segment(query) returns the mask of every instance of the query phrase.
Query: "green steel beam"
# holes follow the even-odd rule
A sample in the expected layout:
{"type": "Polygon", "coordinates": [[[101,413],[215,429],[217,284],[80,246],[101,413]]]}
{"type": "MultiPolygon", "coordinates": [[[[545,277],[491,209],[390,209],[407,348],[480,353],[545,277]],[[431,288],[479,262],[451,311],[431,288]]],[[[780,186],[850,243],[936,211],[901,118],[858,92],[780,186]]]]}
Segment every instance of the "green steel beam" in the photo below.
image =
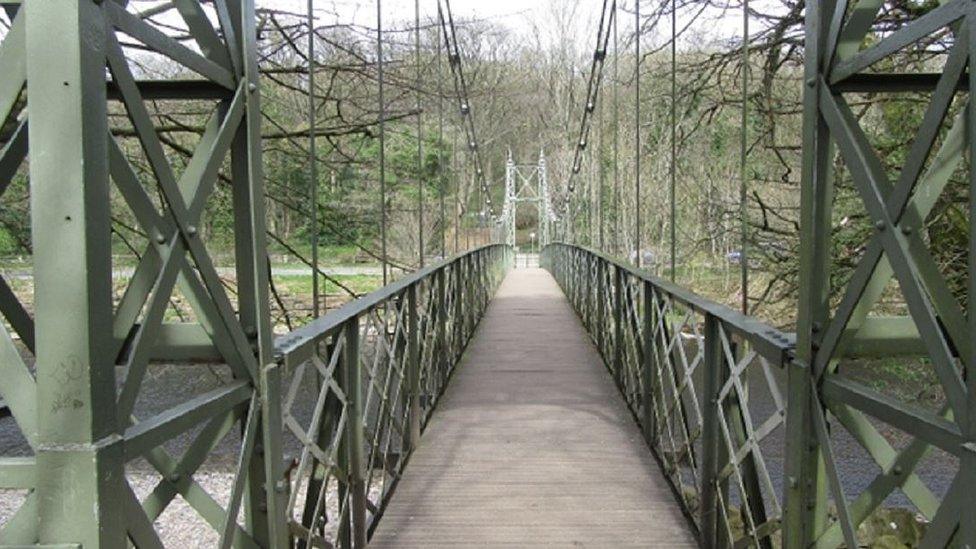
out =
{"type": "Polygon", "coordinates": [[[35,269],[38,431],[36,448],[37,542],[44,544],[79,543],[86,547],[121,547],[125,545],[122,499],[118,497],[124,487],[123,446],[115,408],[115,386],[113,362],[111,262],[105,72],[107,35],[102,6],[87,0],[53,0],[33,3],[25,10],[27,74],[30,85],[30,138],[31,218],[35,269]]]}

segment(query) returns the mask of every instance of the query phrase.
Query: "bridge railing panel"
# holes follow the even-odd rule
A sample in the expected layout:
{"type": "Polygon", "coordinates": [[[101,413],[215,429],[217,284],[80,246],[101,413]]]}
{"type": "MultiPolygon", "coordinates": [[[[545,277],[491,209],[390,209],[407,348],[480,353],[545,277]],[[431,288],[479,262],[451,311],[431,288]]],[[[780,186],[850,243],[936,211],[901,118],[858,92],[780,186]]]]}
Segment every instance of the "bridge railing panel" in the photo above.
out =
{"type": "Polygon", "coordinates": [[[451,375],[498,285],[514,260],[511,248],[501,245],[489,245],[420,271],[333,311],[277,341],[278,361],[273,367],[281,378],[266,393],[282,395],[282,450],[284,471],[279,484],[285,527],[300,547],[363,547],[377,525],[407,462],[451,375]]]}
{"type": "Polygon", "coordinates": [[[556,278],[580,316],[682,506],[707,545],[772,547],[778,537],[783,513],[780,497],[784,466],[783,445],[787,404],[782,389],[792,346],[792,338],[752,318],[705,299],[675,285],[632,268],[590,249],[562,244],[551,244],[543,250],[543,264],[556,278]]]}

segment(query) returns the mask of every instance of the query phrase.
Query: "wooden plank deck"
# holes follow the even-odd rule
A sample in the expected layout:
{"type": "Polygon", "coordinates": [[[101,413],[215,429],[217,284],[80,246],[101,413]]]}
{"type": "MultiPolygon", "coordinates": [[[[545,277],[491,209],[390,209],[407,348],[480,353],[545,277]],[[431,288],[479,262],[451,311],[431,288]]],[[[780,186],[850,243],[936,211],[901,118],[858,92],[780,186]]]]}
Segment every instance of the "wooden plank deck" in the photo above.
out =
{"type": "Polygon", "coordinates": [[[538,546],[575,547],[676,547],[697,545],[689,527],[600,358],[559,287],[546,271],[539,269],[512,270],[492,302],[421,441],[374,536],[370,547],[515,547],[538,546]]]}

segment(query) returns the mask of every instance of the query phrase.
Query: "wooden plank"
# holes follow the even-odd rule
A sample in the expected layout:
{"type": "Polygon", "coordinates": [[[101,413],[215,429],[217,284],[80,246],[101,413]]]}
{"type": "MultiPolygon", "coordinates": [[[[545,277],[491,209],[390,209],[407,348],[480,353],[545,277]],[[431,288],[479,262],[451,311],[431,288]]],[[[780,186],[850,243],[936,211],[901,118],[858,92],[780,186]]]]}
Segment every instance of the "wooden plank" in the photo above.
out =
{"type": "Polygon", "coordinates": [[[596,547],[697,547],[689,526],[593,346],[554,280],[542,269],[514,269],[499,290],[408,465],[402,479],[369,547],[521,547],[537,545],[596,547]]]}

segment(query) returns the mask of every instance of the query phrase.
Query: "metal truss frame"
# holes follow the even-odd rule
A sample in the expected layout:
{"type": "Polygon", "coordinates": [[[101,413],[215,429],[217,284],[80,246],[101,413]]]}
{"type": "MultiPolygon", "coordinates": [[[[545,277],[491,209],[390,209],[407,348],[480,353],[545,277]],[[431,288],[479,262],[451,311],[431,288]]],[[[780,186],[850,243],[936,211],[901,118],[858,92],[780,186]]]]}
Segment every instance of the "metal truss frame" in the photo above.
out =
{"type": "Polygon", "coordinates": [[[538,226],[540,247],[550,243],[550,225],[556,219],[549,191],[545,153],[540,151],[539,162],[535,165],[520,165],[515,163],[514,158],[510,152],[506,164],[506,174],[505,197],[502,212],[498,222],[504,234],[505,242],[510,246],[516,246],[516,225],[518,205],[522,203],[535,204],[538,214],[538,226]]]}
{"type": "MultiPolygon", "coordinates": [[[[833,0],[808,3],[806,14],[806,48],[801,219],[800,294],[796,360],[790,365],[788,459],[784,547],[856,545],[858,526],[894,491],[901,491],[930,522],[922,546],[976,546],[976,357],[972,343],[976,315],[965,311],[935,264],[925,234],[925,222],[954,172],[973,154],[976,113],[962,92],[976,84],[972,63],[976,32],[976,4],[968,0],[943,0],[926,14],[876,41],[865,41],[882,9],[882,0],[833,0]],[[884,166],[849,104],[850,94],[866,91],[896,95],[910,91],[927,94],[925,113],[902,165],[893,175],[884,166]],[[929,362],[947,404],[938,412],[890,397],[844,375],[844,361],[866,354],[874,356],[924,356],[929,362]],[[839,166],[853,182],[860,203],[874,227],[852,277],[841,290],[840,302],[832,306],[830,246],[835,175],[839,166]],[[835,429],[846,429],[876,461],[880,472],[868,488],[855,495],[841,482],[830,434],[835,429]],[[874,69],[878,64],[944,30],[949,40],[941,74],[888,74],[874,69]],[[935,447],[957,459],[956,476],[944,497],[937,497],[914,472],[920,462],[935,447]],[[908,309],[905,316],[889,317],[870,314],[891,280],[895,280],[908,309]],[[896,450],[880,432],[879,423],[907,434],[912,442],[896,450]],[[831,501],[837,517],[827,515],[831,501]]],[[[968,231],[970,271],[976,259],[972,236],[976,220],[971,192],[968,231]]],[[[970,165],[965,168],[971,190],[975,173],[970,165]]],[[[967,294],[973,297],[976,286],[971,275],[967,294]]]]}

